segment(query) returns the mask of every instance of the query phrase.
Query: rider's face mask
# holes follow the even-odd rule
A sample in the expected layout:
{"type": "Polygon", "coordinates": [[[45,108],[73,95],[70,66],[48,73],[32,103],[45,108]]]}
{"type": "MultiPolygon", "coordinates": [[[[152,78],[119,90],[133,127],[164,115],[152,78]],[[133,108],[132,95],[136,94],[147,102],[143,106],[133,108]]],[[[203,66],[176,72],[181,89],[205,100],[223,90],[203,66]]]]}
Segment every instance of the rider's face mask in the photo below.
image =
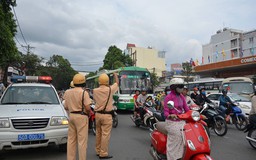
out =
{"type": "Polygon", "coordinates": [[[167,95],[171,93],[171,91],[167,91],[167,95]]]}
{"type": "Polygon", "coordinates": [[[183,92],[183,88],[178,88],[180,87],[176,88],[176,92],[178,93],[182,93],[183,92]]]}

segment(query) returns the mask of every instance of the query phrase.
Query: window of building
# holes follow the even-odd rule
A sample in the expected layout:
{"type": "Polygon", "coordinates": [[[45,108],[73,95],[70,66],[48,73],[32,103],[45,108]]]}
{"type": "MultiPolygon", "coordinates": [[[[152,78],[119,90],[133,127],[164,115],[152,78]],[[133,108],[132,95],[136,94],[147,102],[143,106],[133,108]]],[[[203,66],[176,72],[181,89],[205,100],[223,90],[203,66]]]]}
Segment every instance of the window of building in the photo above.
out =
{"type": "Polygon", "coordinates": [[[253,43],[254,37],[250,37],[252,38],[249,38],[249,43],[253,43]]]}
{"type": "Polygon", "coordinates": [[[165,51],[159,51],[158,54],[158,58],[165,58],[165,51]]]}
{"type": "Polygon", "coordinates": [[[231,40],[231,48],[237,47],[237,39],[233,39],[235,40],[231,40]]]}

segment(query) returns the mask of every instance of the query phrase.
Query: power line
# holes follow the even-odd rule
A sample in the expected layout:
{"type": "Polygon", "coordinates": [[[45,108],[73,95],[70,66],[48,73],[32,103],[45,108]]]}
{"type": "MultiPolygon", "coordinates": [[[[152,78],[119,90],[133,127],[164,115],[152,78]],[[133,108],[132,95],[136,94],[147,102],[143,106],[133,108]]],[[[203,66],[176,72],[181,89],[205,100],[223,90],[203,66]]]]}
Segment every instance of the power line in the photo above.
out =
{"type": "Polygon", "coordinates": [[[15,10],[13,6],[12,7],[13,11],[17,22],[18,27],[21,33],[23,39],[26,45],[28,45],[26,40],[21,29],[17,16],[15,10]]]}
{"type": "Polygon", "coordinates": [[[19,45],[22,46],[22,45],[19,41],[15,35],[15,38],[19,45]]]}

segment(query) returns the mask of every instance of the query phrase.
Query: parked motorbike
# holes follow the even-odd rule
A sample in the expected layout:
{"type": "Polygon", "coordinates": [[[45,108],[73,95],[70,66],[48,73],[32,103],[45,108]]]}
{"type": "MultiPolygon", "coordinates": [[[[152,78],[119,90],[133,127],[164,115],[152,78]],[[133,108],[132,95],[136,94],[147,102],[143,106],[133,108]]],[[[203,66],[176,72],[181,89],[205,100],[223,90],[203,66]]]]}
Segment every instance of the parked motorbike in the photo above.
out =
{"type": "Polygon", "coordinates": [[[211,129],[213,129],[215,133],[219,136],[224,136],[227,132],[227,124],[223,116],[221,116],[221,112],[219,111],[214,103],[206,103],[201,110],[200,113],[206,116],[206,119],[204,120],[207,124],[207,126],[211,129]]]}
{"type": "MultiPolygon", "coordinates": [[[[178,114],[178,118],[186,121],[186,123],[181,131],[182,136],[183,138],[185,150],[182,159],[185,160],[213,160],[210,156],[210,140],[203,126],[199,121],[201,116],[200,116],[199,112],[191,110],[183,114],[179,115],[178,114]]],[[[157,122],[153,131],[150,135],[151,137],[151,147],[150,152],[154,160],[166,160],[166,150],[167,136],[167,132],[165,128],[166,123],[164,122],[157,122]]]]}
{"type": "Polygon", "coordinates": [[[143,106],[140,106],[140,111],[141,109],[140,113],[137,114],[136,117],[131,116],[132,121],[134,122],[137,127],[141,126],[148,127],[151,129],[155,128],[153,126],[157,121],[153,115],[155,111],[156,112],[157,112],[155,108],[154,109],[153,105],[151,101],[146,101],[143,106]]]}
{"type": "Polygon", "coordinates": [[[238,108],[239,104],[234,102],[234,103],[231,104],[232,111],[231,111],[230,115],[231,117],[227,123],[230,124],[234,124],[237,129],[241,131],[245,129],[248,124],[248,122],[245,116],[242,112],[242,111],[239,107],[238,108]]]}
{"type": "Polygon", "coordinates": [[[255,149],[256,149],[256,124],[250,124],[252,123],[248,124],[246,128],[245,129],[244,133],[245,131],[245,133],[248,132],[247,136],[246,137],[246,138],[251,146],[255,149]]]}

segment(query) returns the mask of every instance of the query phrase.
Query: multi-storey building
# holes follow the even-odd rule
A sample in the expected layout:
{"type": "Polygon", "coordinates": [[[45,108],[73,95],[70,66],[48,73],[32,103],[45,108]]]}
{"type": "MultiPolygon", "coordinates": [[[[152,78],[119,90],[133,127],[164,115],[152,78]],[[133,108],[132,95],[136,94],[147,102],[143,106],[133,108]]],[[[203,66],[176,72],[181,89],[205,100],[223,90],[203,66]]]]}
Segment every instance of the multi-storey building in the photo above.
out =
{"type": "Polygon", "coordinates": [[[131,57],[133,61],[133,66],[141,67],[146,68],[151,72],[156,74],[158,77],[162,77],[163,70],[164,71],[166,71],[165,58],[165,51],[159,51],[151,47],[146,48],[140,47],[136,47],[135,44],[127,44],[127,47],[128,53],[131,57]]]}
{"type": "Polygon", "coordinates": [[[242,51],[243,56],[250,56],[254,55],[256,51],[255,52],[256,44],[256,30],[251,30],[253,31],[245,32],[243,34],[242,46],[242,50],[243,52],[242,51]]]}
{"type": "Polygon", "coordinates": [[[222,30],[220,30],[215,34],[211,36],[210,44],[203,45],[202,61],[202,65],[198,66],[194,68],[196,74],[200,75],[202,77],[216,77],[223,78],[237,76],[246,76],[253,77],[253,75],[256,75],[256,58],[255,54],[256,41],[255,43],[256,35],[256,29],[248,32],[244,32],[240,30],[225,28],[222,30]]]}
{"type": "Polygon", "coordinates": [[[241,56],[239,53],[241,53],[242,39],[242,34],[243,32],[239,30],[224,28],[222,32],[222,30],[218,30],[215,35],[212,35],[210,41],[210,43],[208,44],[203,45],[203,64],[206,64],[218,62],[235,58],[237,58],[241,56]]]}

